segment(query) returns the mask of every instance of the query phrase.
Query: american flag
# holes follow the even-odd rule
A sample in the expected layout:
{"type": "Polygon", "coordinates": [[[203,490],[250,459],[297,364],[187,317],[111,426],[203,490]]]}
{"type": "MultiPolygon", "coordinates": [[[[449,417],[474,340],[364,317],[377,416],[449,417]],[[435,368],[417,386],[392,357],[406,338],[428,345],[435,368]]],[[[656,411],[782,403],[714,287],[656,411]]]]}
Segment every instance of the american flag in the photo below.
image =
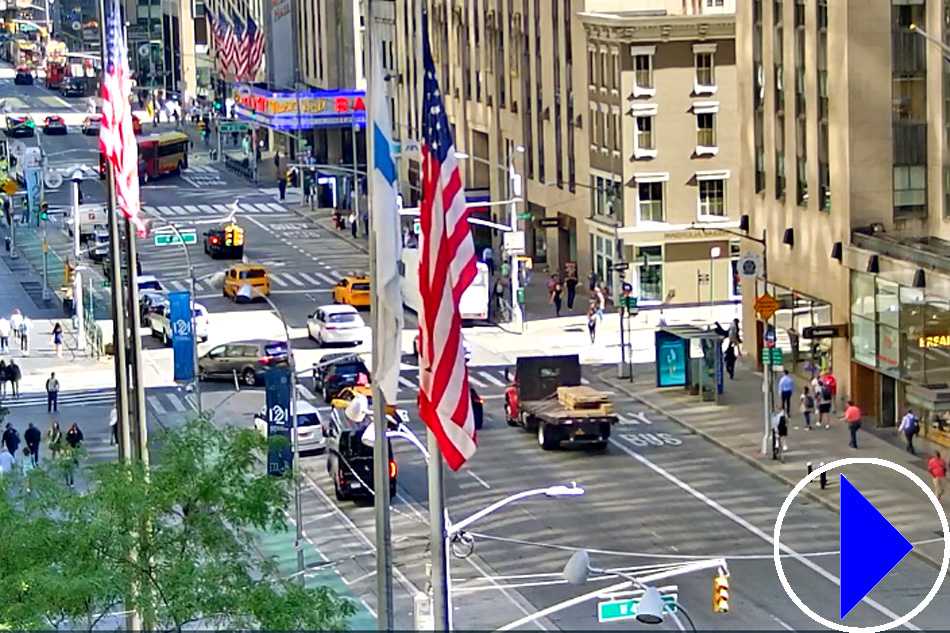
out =
{"type": "Polygon", "coordinates": [[[228,67],[230,72],[235,75],[235,78],[240,82],[246,49],[245,36],[245,27],[239,16],[234,15],[231,21],[232,25],[229,41],[228,50],[228,67]]]}
{"type": "Polygon", "coordinates": [[[108,0],[105,24],[106,59],[102,84],[102,111],[100,135],[100,149],[112,167],[117,203],[123,212],[137,228],[140,235],[144,236],[146,229],[141,213],[141,206],[139,194],[138,157],[137,141],[134,135],[130,102],[131,82],[126,44],[124,40],[119,0],[108,0]]]}
{"type": "MultiPolygon", "coordinates": [[[[212,22],[212,31],[216,58],[220,75],[224,76],[229,72],[229,52],[231,32],[231,28],[223,12],[219,12],[216,19],[212,22]]],[[[211,17],[209,13],[209,21],[211,17]]]]}
{"type": "Polygon", "coordinates": [[[246,71],[244,77],[245,81],[253,81],[259,71],[263,57],[265,45],[265,41],[264,32],[259,28],[254,20],[249,15],[248,19],[247,38],[247,43],[248,49],[246,63],[246,71]]]}
{"type": "Polygon", "coordinates": [[[420,413],[423,420],[436,437],[447,464],[456,471],[476,452],[475,433],[467,369],[463,352],[459,300],[476,276],[476,258],[458,161],[436,74],[428,37],[427,17],[424,13],[422,22],[424,51],[423,149],[423,193],[420,214],[421,233],[419,278],[421,301],[419,313],[420,331],[420,413]]]}

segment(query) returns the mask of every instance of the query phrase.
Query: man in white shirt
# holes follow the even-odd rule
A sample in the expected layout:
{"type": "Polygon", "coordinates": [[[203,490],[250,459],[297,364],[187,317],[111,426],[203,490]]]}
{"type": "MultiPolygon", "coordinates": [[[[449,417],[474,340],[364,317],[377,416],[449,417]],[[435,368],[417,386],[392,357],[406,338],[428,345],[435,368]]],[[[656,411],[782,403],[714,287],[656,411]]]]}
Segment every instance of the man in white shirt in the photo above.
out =
{"type": "Polygon", "coordinates": [[[21,326],[23,322],[23,316],[18,309],[15,309],[12,314],[10,318],[10,322],[13,333],[16,340],[19,340],[21,326]]]}
{"type": "Polygon", "coordinates": [[[9,452],[6,446],[3,446],[0,450],[0,475],[7,475],[12,473],[14,468],[15,462],[14,456],[9,452]]]}
{"type": "Polygon", "coordinates": [[[0,353],[9,353],[9,339],[12,329],[9,319],[8,321],[5,317],[0,316],[0,353]]]}

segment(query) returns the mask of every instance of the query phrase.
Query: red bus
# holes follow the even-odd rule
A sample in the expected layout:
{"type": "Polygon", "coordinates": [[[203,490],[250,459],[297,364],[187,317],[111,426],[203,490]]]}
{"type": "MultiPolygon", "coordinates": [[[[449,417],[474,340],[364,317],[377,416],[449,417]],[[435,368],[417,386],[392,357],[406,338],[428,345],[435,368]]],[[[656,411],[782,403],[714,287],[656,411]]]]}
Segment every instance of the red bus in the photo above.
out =
{"type": "MultiPolygon", "coordinates": [[[[188,151],[190,147],[190,140],[186,134],[179,132],[171,132],[138,138],[139,178],[141,184],[145,184],[154,179],[169,173],[179,173],[183,170],[188,168],[188,151]]],[[[100,152],[100,178],[105,178],[106,160],[105,155],[100,152]]]]}

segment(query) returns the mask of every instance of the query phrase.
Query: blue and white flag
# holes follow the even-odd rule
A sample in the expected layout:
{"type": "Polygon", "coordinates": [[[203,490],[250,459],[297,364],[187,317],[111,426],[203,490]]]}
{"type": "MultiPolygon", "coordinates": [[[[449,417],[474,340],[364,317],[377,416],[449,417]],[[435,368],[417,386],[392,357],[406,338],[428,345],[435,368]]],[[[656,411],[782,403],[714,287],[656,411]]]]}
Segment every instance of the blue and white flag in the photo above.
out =
{"type": "Polygon", "coordinates": [[[399,282],[398,263],[401,259],[401,235],[397,201],[397,174],[392,148],[392,126],[386,93],[385,72],[382,65],[382,43],[376,35],[378,29],[373,28],[371,41],[372,73],[370,122],[373,135],[373,158],[371,193],[372,226],[375,239],[376,273],[375,286],[375,305],[378,315],[377,328],[373,336],[378,337],[374,359],[374,379],[380,386],[387,404],[396,404],[401,356],[401,339],[404,322],[402,297],[399,282]]]}
{"type": "Polygon", "coordinates": [[[194,380],[195,376],[194,357],[194,340],[192,306],[191,294],[187,291],[169,292],[169,321],[173,353],[174,381],[183,382],[194,380]]]}

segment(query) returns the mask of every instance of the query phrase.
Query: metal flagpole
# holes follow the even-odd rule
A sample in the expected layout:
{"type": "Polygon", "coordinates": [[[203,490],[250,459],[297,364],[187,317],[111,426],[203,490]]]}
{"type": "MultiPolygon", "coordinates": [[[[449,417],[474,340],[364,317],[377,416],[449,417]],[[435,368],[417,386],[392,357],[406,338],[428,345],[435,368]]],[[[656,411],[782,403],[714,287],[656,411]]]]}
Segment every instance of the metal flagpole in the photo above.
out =
{"type": "MultiPolygon", "coordinates": [[[[428,461],[428,487],[430,527],[431,574],[430,583],[432,590],[432,611],[435,631],[451,631],[448,583],[448,574],[443,479],[443,457],[437,440],[431,430],[427,430],[427,446],[430,457],[428,461]]],[[[423,111],[424,93],[424,47],[422,31],[426,0],[415,0],[415,11],[416,35],[415,41],[417,96],[416,95],[417,130],[421,142],[423,135],[424,115],[423,111]]],[[[420,366],[420,372],[425,370],[420,366]]]]}
{"type": "Polygon", "coordinates": [[[149,460],[148,455],[144,382],[142,374],[142,349],[139,312],[139,295],[136,277],[137,275],[136,228],[129,218],[125,220],[125,248],[127,260],[127,272],[126,279],[127,287],[130,348],[129,365],[131,374],[129,387],[130,395],[130,412],[133,417],[133,432],[135,456],[147,470],[149,460]]]}
{"type": "MultiPolygon", "coordinates": [[[[384,395],[378,381],[374,381],[372,394],[373,400],[373,418],[377,433],[374,448],[374,489],[376,548],[377,614],[377,628],[381,631],[391,631],[394,627],[390,506],[389,444],[386,440],[387,422],[384,395]]],[[[365,9],[366,37],[370,52],[365,67],[367,85],[371,88],[366,92],[368,102],[366,110],[367,176],[368,208],[372,227],[373,214],[379,211],[375,206],[372,195],[373,186],[372,175],[375,169],[374,138],[375,123],[374,116],[377,99],[385,101],[385,94],[376,94],[372,88],[376,79],[373,75],[377,67],[372,56],[380,54],[374,34],[376,30],[373,20],[373,0],[367,0],[365,9]]],[[[369,257],[370,277],[373,289],[371,308],[374,335],[372,339],[372,358],[376,364],[382,357],[381,350],[382,344],[380,316],[376,234],[374,230],[369,231],[369,257]]],[[[355,163],[356,152],[355,125],[353,130],[354,138],[353,147],[355,163]]],[[[358,182],[358,176],[354,175],[354,184],[358,182]]],[[[374,376],[380,373],[374,368],[374,376]]],[[[357,187],[356,194],[357,201],[359,193],[357,187]]]]}

